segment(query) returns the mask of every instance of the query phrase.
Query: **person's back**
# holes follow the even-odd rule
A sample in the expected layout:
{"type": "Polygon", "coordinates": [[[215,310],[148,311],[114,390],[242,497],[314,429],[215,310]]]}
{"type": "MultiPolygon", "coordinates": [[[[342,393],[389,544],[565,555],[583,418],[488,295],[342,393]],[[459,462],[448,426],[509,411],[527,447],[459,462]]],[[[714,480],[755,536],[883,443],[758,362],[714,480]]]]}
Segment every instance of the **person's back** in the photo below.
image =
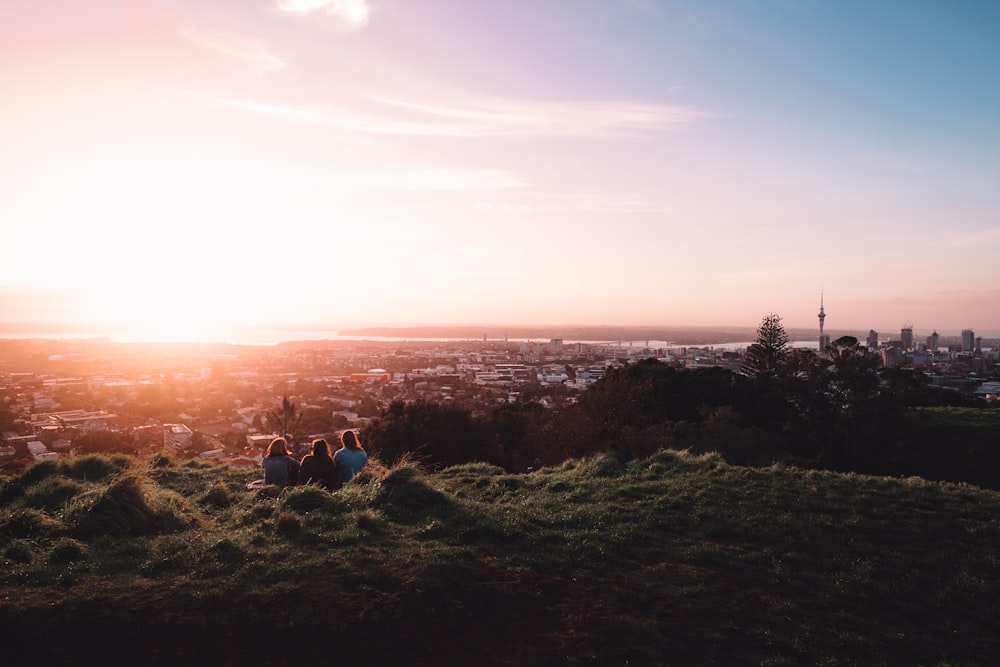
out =
{"type": "Polygon", "coordinates": [[[268,447],[267,454],[263,459],[261,464],[264,470],[264,484],[282,487],[295,484],[297,480],[297,475],[299,468],[299,462],[288,454],[286,442],[283,438],[275,438],[268,447]]]}
{"type": "Polygon", "coordinates": [[[368,455],[361,446],[356,434],[352,431],[345,431],[341,437],[343,447],[335,453],[334,458],[337,468],[337,477],[341,485],[351,481],[355,475],[368,465],[368,455]]]}
{"type": "Polygon", "coordinates": [[[313,442],[313,452],[302,459],[300,466],[299,479],[303,484],[316,483],[328,490],[335,490],[341,487],[337,474],[337,466],[330,454],[326,440],[318,439],[313,442]]]}

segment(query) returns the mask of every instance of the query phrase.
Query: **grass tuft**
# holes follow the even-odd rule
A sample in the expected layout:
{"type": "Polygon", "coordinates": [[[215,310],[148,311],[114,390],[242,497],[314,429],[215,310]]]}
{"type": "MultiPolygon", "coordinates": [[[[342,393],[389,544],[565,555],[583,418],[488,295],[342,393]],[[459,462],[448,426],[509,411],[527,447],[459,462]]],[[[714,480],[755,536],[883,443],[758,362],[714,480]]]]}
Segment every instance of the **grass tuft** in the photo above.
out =
{"type": "Polygon", "coordinates": [[[62,537],[55,541],[49,556],[52,563],[63,564],[67,564],[82,560],[87,557],[88,547],[83,543],[68,537],[62,537]]]}
{"type": "Polygon", "coordinates": [[[12,538],[31,538],[57,536],[66,532],[66,526],[60,521],[49,516],[42,511],[31,508],[19,508],[0,517],[0,534],[12,538]]]}
{"type": "Polygon", "coordinates": [[[15,563],[22,564],[30,564],[34,559],[34,552],[30,542],[22,539],[14,539],[8,543],[4,550],[4,557],[15,563]]]}
{"type": "Polygon", "coordinates": [[[86,482],[97,482],[106,480],[135,464],[134,458],[123,455],[106,456],[93,454],[73,458],[60,462],[60,472],[70,478],[86,482]]]}
{"type": "Polygon", "coordinates": [[[82,535],[91,536],[106,535],[112,537],[123,537],[145,535],[155,532],[157,524],[157,515],[147,501],[145,488],[139,477],[128,476],[116,481],[106,488],[78,496],[71,505],[68,513],[82,535]]]}
{"type": "Polygon", "coordinates": [[[54,475],[46,478],[30,486],[24,493],[23,502],[26,506],[51,512],[60,509],[72,498],[86,490],[86,485],[76,480],[54,475]]]}
{"type": "Polygon", "coordinates": [[[276,522],[276,530],[277,534],[286,537],[293,537],[302,533],[303,527],[303,523],[301,517],[295,513],[290,511],[280,512],[276,522]]]}
{"type": "Polygon", "coordinates": [[[336,500],[331,493],[317,486],[309,485],[288,488],[280,497],[278,505],[280,511],[285,509],[302,514],[318,510],[331,510],[336,507],[336,500]]]}
{"type": "Polygon", "coordinates": [[[238,501],[237,497],[225,484],[217,483],[200,497],[200,504],[219,509],[225,509],[230,507],[238,501]]]}
{"type": "Polygon", "coordinates": [[[407,522],[419,521],[431,516],[445,516],[455,508],[453,502],[441,492],[433,488],[428,482],[428,476],[418,465],[407,463],[391,468],[378,485],[373,501],[374,506],[382,510],[393,520],[407,522]]]}

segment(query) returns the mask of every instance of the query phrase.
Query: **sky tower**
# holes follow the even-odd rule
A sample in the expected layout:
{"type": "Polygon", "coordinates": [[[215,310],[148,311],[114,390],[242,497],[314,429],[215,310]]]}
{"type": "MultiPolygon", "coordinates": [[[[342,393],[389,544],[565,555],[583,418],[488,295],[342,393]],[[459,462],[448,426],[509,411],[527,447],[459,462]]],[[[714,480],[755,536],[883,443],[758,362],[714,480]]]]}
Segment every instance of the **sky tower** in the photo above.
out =
{"type": "Polygon", "coordinates": [[[818,342],[819,352],[823,353],[830,344],[829,335],[824,333],[824,324],[826,315],[824,310],[823,299],[823,294],[821,291],[821,306],[818,314],[819,326],[819,337],[818,342]]]}

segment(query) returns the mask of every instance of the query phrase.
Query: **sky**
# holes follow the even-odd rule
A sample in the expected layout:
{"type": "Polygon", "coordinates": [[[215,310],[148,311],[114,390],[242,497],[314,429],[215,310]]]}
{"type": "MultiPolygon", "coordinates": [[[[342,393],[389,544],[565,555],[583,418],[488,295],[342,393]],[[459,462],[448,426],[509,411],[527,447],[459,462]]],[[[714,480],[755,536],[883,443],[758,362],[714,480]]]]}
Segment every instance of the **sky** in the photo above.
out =
{"type": "Polygon", "coordinates": [[[77,323],[175,337],[220,328],[439,324],[753,326],[773,312],[789,327],[815,327],[822,298],[828,330],[896,331],[911,324],[916,334],[1000,333],[1000,2],[984,1],[628,0],[34,0],[0,3],[0,323],[77,323]]]}

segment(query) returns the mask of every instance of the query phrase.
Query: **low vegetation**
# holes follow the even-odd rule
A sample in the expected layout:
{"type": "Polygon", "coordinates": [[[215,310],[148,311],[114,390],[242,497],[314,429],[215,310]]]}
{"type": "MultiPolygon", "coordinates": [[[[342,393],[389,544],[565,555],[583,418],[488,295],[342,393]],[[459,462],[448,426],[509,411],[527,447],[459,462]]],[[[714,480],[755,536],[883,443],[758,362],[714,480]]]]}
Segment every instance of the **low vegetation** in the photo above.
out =
{"type": "Polygon", "coordinates": [[[717,456],[663,451],[628,463],[601,454],[515,475],[489,464],[463,464],[429,474],[407,457],[390,467],[380,466],[335,494],[313,487],[246,489],[257,473],[200,461],[96,455],[39,464],[0,484],[0,612],[6,657],[44,663],[216,664],[301,662],[370,664],[581,665],[990,665],[1000,653],[1000,494],[973,486],[772,466],[743,467],[726,464],[717,456]]]}

